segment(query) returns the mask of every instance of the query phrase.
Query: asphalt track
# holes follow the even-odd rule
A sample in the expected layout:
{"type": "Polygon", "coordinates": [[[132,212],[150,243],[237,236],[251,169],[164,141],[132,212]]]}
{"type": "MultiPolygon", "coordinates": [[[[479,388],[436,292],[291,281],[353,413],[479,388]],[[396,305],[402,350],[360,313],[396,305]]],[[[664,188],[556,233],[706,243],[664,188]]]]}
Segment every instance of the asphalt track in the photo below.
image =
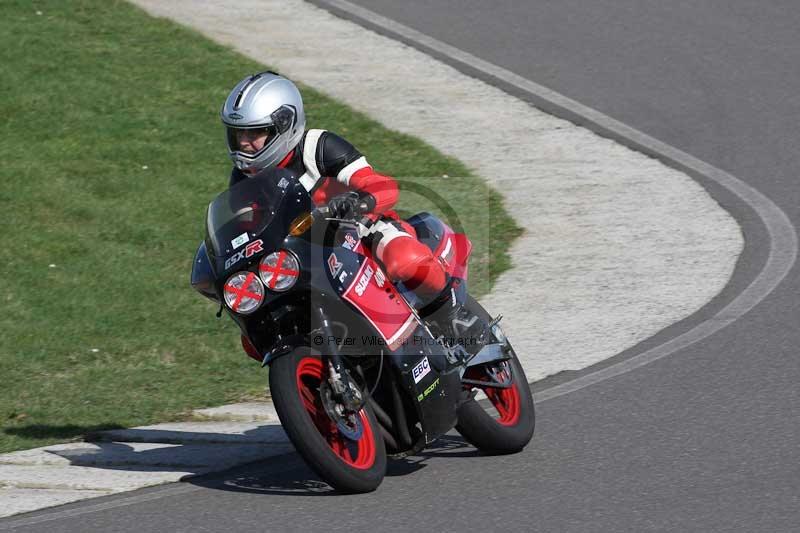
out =
{"type": "MultiPolygon", "coordinates": [[[[533,444],[521,455],[481,458],[454,436],[419,457],[396,463],[378,492],[360,496],[332,496],[295,455],[216,476],[74,505],[0,521],[0,530],[16,527],[21,531],[185,531],[326,529],[331,530],[515,529],[551,531],[795,531],[800,528],[800,363],[798,359],[798,269],[786,247],[792,235],[776,235],[782,212],[796,228],[800,214],[798,131],[800,127],[800,50],[797,46],[800,9],[787,2],[747,2],[740,0],[665,3],[652,0],[541,1],[525,3],[440,0],[435,6],[418,0],[356,3],[577,101],[737,177],[767,199],[767,204],[752,203],[707,173],[691,172],[742,225],[747,245],[728,288],[703,310],[604,364],[537,383],[538,422],[533,444]],[[706,327],[704,337],[640,366],[577,389],[565,385],[633,360],[699,328],[706,327]],[[744,307],[735,303],[755,285],[762,291],[744,307]],[[763,208],[772,201],[782,210],[765,219],[763,208]],[[567,393],[547,395],[561,385],[567,393]],[[763,283],[765,272],[772,272],[771,282],[763,283]]],[[[558,104],[483,72],[470,71],[553,112],[568,115],[558,104]]],[[[604,124],[571,116],[600,131],[604,124]]]]}

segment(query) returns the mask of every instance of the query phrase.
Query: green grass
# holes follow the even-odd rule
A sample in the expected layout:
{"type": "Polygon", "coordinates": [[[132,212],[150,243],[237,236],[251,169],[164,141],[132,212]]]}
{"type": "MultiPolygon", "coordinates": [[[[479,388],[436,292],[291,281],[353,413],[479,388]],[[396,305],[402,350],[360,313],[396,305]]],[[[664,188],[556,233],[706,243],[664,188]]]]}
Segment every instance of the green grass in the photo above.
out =
{"type": "MultiPolygon", "coordinates": [[[[126,3],[107,0],[43,1],[7,0],[0,3],[0,280],[0,330],[0,453],[74,438],[94,429],[142,424],[185,417],[189,410],[264,394],[265,372],[241,352],[234,324],[214,318],[215,307],[191,290],[188,281],[193,253],[202,236],[204,210],[209,200],[226,186],[229,167],[217,111],[229,89],[245,74],[263,67],[168,21],[153,19],[126,3]]],[[[457,161],[443,156],[419,140],[387,130],[363,115],[305,87],[309,127],[328,128],[344,135],[363,151],[378,170],[391,175],[431,177],[403,181],[407,199],[400,205],[406,212],[420,210],[410,203],[409,183],[427,187],[455,208],[476,246],[471,268],[474,292],[486,292],[491,279],[510,265],[505,251],[518,230],[502,208],[499,198],[457,161]]]]}

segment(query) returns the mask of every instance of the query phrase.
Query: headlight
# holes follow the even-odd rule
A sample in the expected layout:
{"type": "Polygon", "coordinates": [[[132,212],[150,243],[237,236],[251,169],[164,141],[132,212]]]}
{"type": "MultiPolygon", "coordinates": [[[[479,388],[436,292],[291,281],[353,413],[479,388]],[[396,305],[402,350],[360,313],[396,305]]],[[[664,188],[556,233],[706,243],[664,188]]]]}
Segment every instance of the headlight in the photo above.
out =
{"type": "Polygon", "coordinates": [[[261,281],[253,272],[238,272],[230,277],[224,286],[224,298],[227,305],[234,311],[241,314],[248,314],[256,311],[263,301],[264,297],[264,287],[261,281]]]}
{"type": "Polygon", "coordinates": [[[284,250],[272,253],[264,257],[259,264],[259,274],[265,285],[271,290],[278,292],[282,292],[291,288],[296,282],[299,276],[299,264],[293,253],[284,250]]]}

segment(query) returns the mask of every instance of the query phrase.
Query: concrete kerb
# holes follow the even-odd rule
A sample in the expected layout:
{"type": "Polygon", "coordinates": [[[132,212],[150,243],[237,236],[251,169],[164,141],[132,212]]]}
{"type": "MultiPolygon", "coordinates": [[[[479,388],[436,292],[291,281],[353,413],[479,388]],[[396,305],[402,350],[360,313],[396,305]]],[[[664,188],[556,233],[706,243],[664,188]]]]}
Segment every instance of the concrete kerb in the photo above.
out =
{"type": "Polygon", "coordinates": [[[194,411],[197,421],[160,424],[100,432],[92,435],[92,441],[60,444],[0,455],[0,518],[47,507],[177,481],[289,453],[294,449],[279,423],[272,404],[268,402],[255,402],[194,411]]]}

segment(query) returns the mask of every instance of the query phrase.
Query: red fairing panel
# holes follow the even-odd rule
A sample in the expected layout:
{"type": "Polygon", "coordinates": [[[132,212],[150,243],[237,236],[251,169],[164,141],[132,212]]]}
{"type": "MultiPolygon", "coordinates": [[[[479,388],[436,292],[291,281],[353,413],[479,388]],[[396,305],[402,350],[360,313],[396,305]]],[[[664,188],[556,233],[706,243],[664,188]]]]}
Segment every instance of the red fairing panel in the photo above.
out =
{"type": "Polygon", "coordinates": [[[442,258],[445,264],[447,273],[452,276],[466,280],[468,273],[468,261],[472,246],[471,242],[465,234],[456,234],[449,226],[445,225],[445,231],[442,239],[434,252],[434,256],[442,258]]]}
{"type": "Polygon", "coordinates": [[[370,254],[366,254],[365,259],[356,275],[353,282],[341,296],[359,310],[370,322],[380,334],[390,350],[395,350],[412,334],[418,324],[410,308],[394,287],[386,278],[384,273],[373,259],[370,254]]]}

